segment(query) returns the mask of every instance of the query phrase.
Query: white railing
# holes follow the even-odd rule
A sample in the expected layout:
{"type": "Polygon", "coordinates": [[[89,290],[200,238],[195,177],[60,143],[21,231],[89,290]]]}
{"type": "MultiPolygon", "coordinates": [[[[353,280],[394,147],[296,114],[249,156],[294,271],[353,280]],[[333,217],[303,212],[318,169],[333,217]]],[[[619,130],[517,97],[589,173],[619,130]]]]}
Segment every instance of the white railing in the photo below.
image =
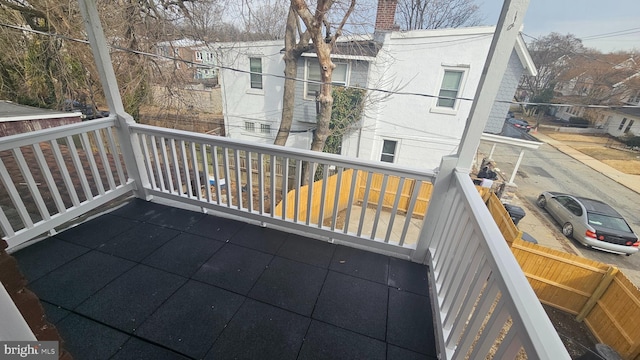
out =
{"type": "Polygon", "coordinates": [[[437,320],[441,326],[437,328],[446,359],[483,359],[489,354],[489,358],[502,359],[515,359],[519,353],[525,353],[528,359],[570,359],[561,341],[486,207],[466,172],[454,170],[450,180],[440,184],[436,182],[432,204],[444,210],[438,213],[438,219],[430,219],[435,226],[430,232],[433,236],[428,246],[435,294],[434,302],[437,309],[437,320]]]}
{"type": "Polygon", "coordinates": [[[49,231],[105,203],[131,191],[133,187],[133,180],[128,180],[125,167],[121,158],[121,150],[117,138],[114,134],[115,118],[112,117],[0,138],[0,181],[3,186],[0,189],[0,230],[10,249],[49,231]]]}
{"type": "Polygon", "coordinates": [[[416,245],[423,221],[412,213],[423,183],[431,184],[434,177],[433,172],[421,171],[394,166],[385,163],[357,160],[334,155],[265,144],[259,144],[206,135],[136,124],[131,126],[132,131],[138,138],[149,184],[148,195],[172,199],[209,209],[330,239],[334,241],[344,241],[374,250],[408,258],[416,245]],[[306,167],[316,169],[315,176],[307,175],[307,186],[302,185],[306,167]],[[408,211],[402,211],[401,203],[407,204],[408,211]],[[415,190],[409,192],[409,182],[415,190]]]}
{"type": "Polygon", "coordinates": [[[137,196],[164,198],[234,216],[269,224],[287,231],[305,233],[429,264],[437,321],[436,331],[443,359],[486,358],[515,358],[521,351],[530,359],[569,359],[567,353],[467,173],[455,170],[456,158],[445,158],[433,188],[426,219],[415,219],[413,212],[418,202],[418,191],[408,191],[434,181],[434,173],[331,155],[142,125],[123,123],[130,131],[116,131],[114,119],[107,118],[19,135],[0,139],[0,179],[5,187],[0,190],[0,225],[10,249],[135,189],[137,196]],[[309,186],[302,186],[305,167],[318,169],[309,186]],[[139,180],[128,179],[126,168],[141,171],[139,180]],[[136,159],[141,163],[129,163],[125,168],[123,159],[136,159]],[[130,134],[131,138],[119,140],[116,134],[130,134]]]}

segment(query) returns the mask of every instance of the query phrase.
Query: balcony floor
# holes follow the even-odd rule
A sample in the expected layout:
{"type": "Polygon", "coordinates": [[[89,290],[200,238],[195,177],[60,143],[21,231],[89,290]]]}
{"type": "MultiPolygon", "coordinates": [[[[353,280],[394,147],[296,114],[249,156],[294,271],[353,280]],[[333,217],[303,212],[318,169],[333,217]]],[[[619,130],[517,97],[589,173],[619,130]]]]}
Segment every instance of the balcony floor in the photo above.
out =
{"type": "Polygon", "coordinates": [[[77,359],[436,359],[435,340],[425,267],[414,263],[222,218],[139,200],[133,200],[125,206],[30,246],[14,254],[33,291],[40,297],[49,321],[55,324],[65,341],[65,347],[77,359]]]}

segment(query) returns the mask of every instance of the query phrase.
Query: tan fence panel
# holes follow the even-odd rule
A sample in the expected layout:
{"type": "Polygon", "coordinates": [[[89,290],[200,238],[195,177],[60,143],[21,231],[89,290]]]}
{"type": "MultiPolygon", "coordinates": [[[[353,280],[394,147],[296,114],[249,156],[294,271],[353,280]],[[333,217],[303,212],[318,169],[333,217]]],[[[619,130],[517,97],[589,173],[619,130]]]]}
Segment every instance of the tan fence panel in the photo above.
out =
{"type": "Polygon", "coordinates": [[[602,280],[609,267],[608,265],[538,245],[519,240],[515,240],[512,245],[512,251],[541,302],[551,305],[569,313],[577,315],[584,307],[602,280]]]}
{"type": "MultiPolygon", "coordinates": [[[[347,207],[350,194],[350,188],[353,175],[353,169],[343,171],[340,187],[340,192],[337,206],[339,211],[343,210],[347,207]]],[[[338,187],[337,186],[338,174],[327,177],[327,185],[326,196],[324,200],[325,207],[324,210],[326,216],[330,216],[334,207],[334,197],[338,187]]],[[[317,223],[320,216],[320,205],[321,201],[323,180],[314,182],[312,194],[312,202],[310,223],[317,223]]],[[[298,221],[306,221],[307,217],[308,191],[308,185],[300,187],[299,202],[298,221]]],[[[296,189],[287,192],[287,212],[286,217],[290,219],[294,219],[295,209],[295,203],[296,189]]],[[[282,216],[282,201],[275,208],[274,213],[276,217],[282,216]]]]}
{"type": "MultiPolygon", "coordinates": [[[[400,178],[396,176],[388,176],[383,202],[383,207],[389,209],[393,207],[397,193],[400,192],[400,199],[398,205],[398,210],[407,214],[410,201],[413,193],[416,189],[415,180],[406,178],[402,189],[399,189],[400,178]]],[[[419,191],[413,211],[413,216],[422,217],[426,214],[433,186],[431,183],[423,182],[417,191],[419,191]]],[[[372,205],[377,205],[379,200],[384,176],[381,174],[372,174],[371,183],[367,204],[372,205]]],[[[358,184],[357,200],[364,202],[364,196],[366,188],[368,174],[360,172],[358,174],[359,179],[358,184]]]]}
{"type": "Polygon", "coordinates": [[[617,272],[614,280],[586,318],[585,322],[599,341],[611,346],[626,359],[640,359],[640,290],[621,272],[617,272]]]}
{"type": "Polygon", "coordinates": [[[483,198],[488,197],[487,206],[494,220],[498,226],[503,236],[510,246],[514,240],[522,238],[522,232],[517,228],[507,210],[495,194],[488,191],[490,189],[484,188],[478,188],[480,192],[485,191],[488,193],[483,196],[483,198]]]}

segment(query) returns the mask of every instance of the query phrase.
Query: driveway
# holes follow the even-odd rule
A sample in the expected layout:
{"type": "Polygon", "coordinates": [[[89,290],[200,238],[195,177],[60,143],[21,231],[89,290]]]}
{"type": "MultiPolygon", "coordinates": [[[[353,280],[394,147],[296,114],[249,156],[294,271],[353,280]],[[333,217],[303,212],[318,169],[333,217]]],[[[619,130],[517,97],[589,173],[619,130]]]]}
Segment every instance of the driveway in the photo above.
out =
{"type": "MultiPolygon", "coordinates": [[[[542,245],[563,251],[576,254],[590,259],[614,265],[621,269],[636,285],[640,287],[640,255],[622,256],[584,248],[578,243],[563,236],[557,223],[543,210],[538,209],[535,203],[537,196],[544,190],[560,191],[602,200],[614,207],[624,216],[636,233],[640,233],[640,215],[637,204],[640,204],[640,194],[632,189],[635,184],[640,185],[640,177],[616,177],[616,173],[608,171],[606,165],[566,148],[549,138],[539,134],[538,139],[552,143],[563,151],[549,144],[542,144],[538,150],[526,150],[521,164],[514,182],[518,187],[515,204],[525,208],[526,216],[519,222],[519,228],[533,236],[542,245]],[[630,184],[623,185],[620,179],[631,180],[630,184]]],[[[497,145],[493,155],[498,167],[506,176],[510,175],[518,158],[520,149],[512,146],[504,145],[497,145]]],[[[488,154],[491,150],[491,144],[482,142],[479,149],[480,154],[488,154]]]]}

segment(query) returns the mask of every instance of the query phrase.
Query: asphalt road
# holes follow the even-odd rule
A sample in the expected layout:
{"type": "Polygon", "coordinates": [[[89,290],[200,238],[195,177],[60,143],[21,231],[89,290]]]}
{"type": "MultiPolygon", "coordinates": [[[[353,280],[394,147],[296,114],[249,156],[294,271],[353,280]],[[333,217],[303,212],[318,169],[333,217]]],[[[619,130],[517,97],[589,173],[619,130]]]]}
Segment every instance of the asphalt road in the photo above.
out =
{"type": "MultiPolygon", "coordinates": [[[[518,187],[517,195],[522,202],[526,202],[528,212],[535,211],[535,216],[547,219],[544,223],[551,228],[559,242],[566,242],[557,247],[573,250],[581,256],[601,262],[615,265],[625,273],[636,285],[640,286],[640,252],[630,256],[611,254],[597,250],[587,249],[573,239],[569,240],[562,235],[560,227],[545,211],[536,207],[535,201],[540,193],[547,190],[563,192],[596,199],[606,202],[620,212],[636,233],[640,235],[640,214],[638,207],[640,203],[640,195],[547,144],[543,144],[536,150],[526,150],[514,182],[518,187]]],[[[492,157],[506,178],[510,177],[521,149],[513,146],[497,144],[492,157]]],[[[483,154],[489,154],[491,150],[491,144],[482,142],[478,151],[483,154]]]]}

